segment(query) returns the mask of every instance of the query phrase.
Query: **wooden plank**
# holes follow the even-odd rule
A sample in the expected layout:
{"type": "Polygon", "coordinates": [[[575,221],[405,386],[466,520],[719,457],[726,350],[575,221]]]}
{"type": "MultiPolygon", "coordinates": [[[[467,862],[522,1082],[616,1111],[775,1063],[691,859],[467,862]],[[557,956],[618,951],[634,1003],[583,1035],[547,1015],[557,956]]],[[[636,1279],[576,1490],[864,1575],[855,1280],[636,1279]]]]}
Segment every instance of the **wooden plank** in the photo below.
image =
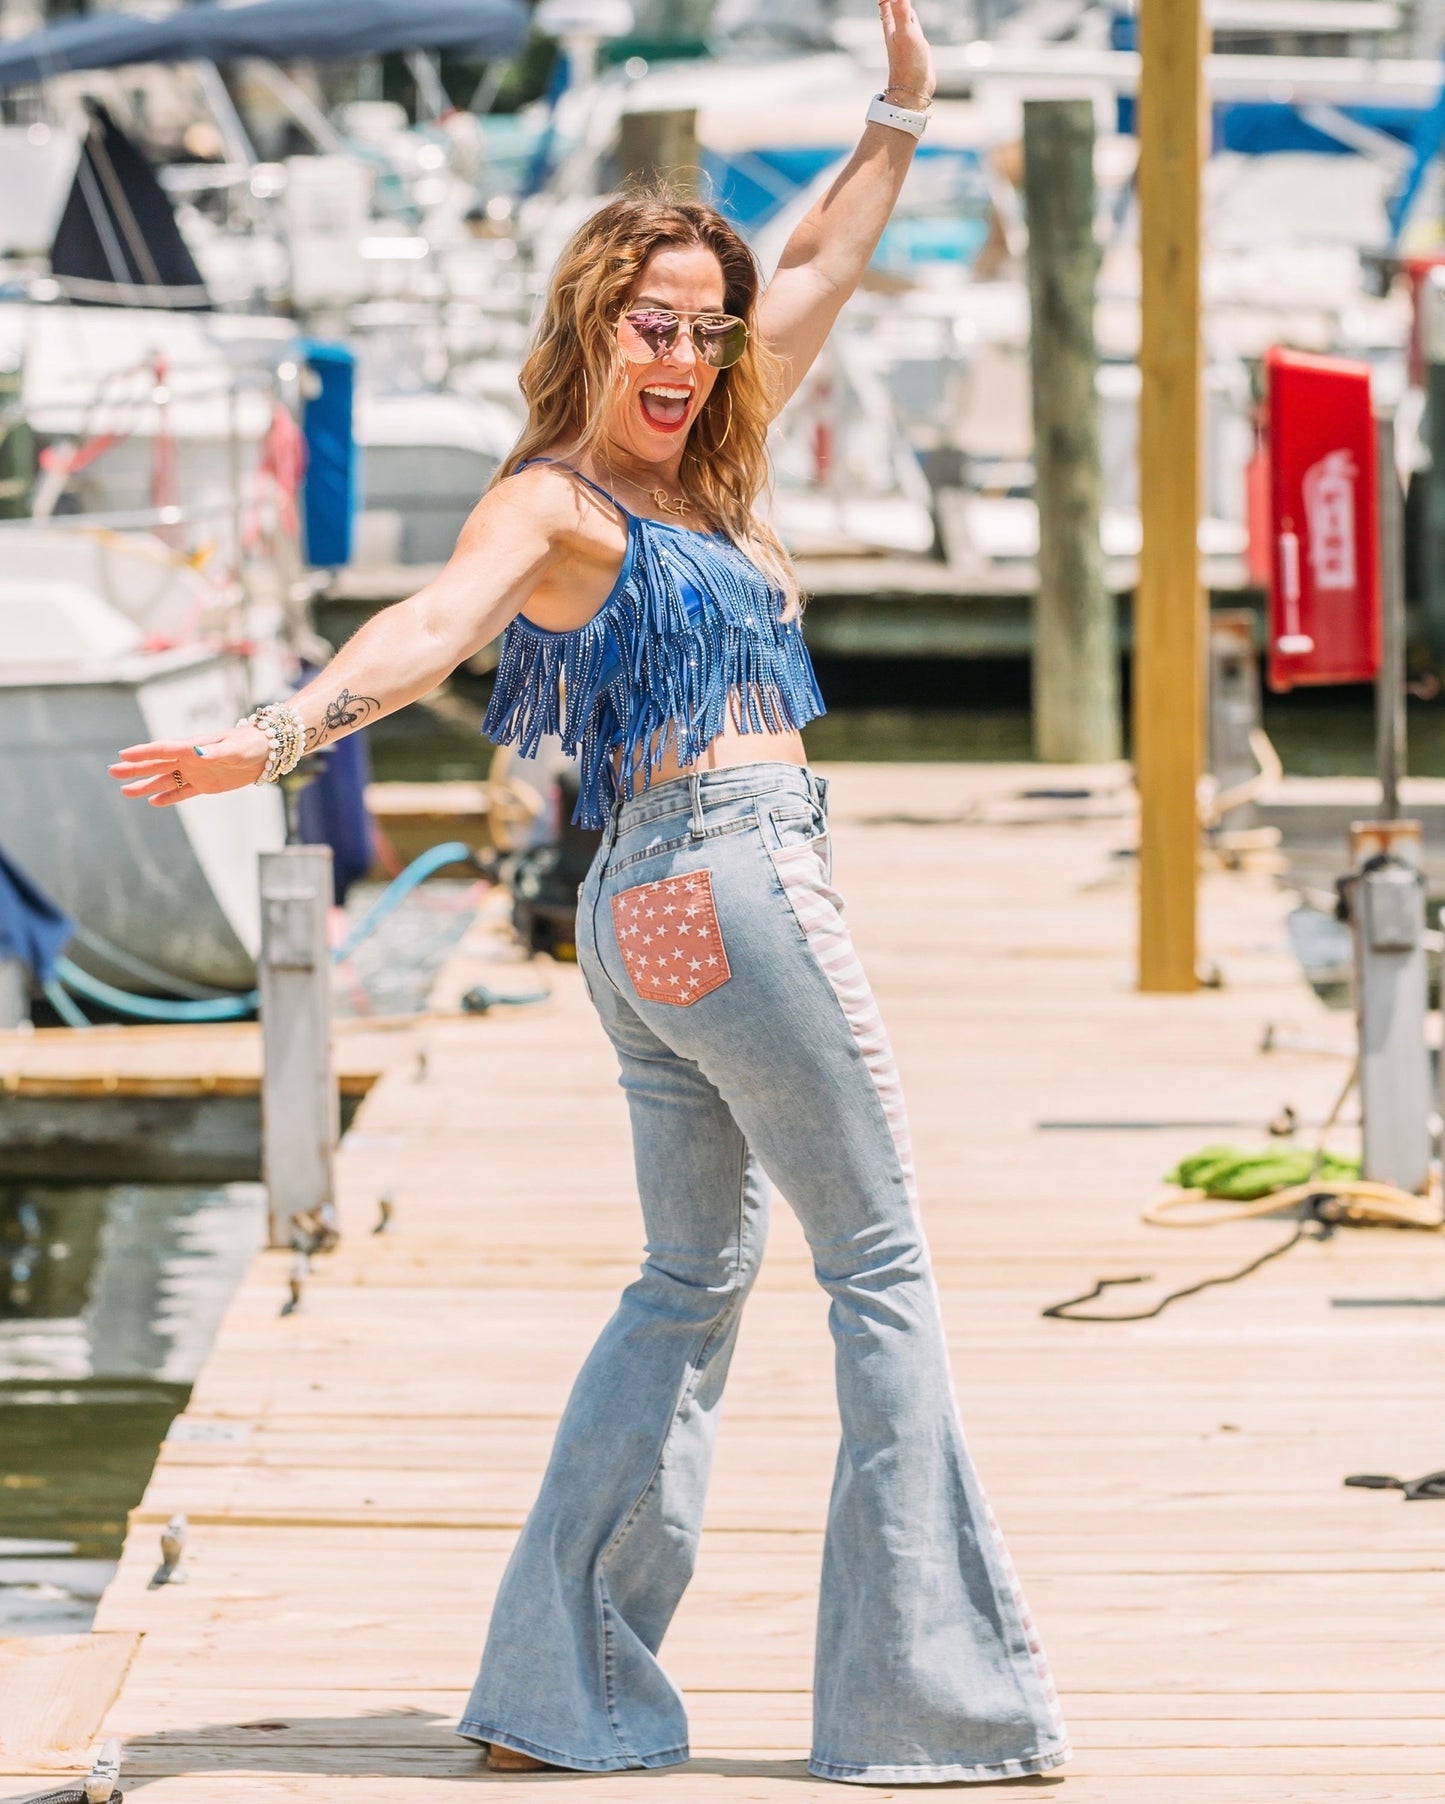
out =
{"type": "Polygon", "coordinates": [[[0,1772],[42,1772],[90,1765],[86,1755],[107,1711],[116,1699],[139,1644],[140,1636],[132,1631],[80,1635],[44,1635],[0,1641],[0,1772]]]}

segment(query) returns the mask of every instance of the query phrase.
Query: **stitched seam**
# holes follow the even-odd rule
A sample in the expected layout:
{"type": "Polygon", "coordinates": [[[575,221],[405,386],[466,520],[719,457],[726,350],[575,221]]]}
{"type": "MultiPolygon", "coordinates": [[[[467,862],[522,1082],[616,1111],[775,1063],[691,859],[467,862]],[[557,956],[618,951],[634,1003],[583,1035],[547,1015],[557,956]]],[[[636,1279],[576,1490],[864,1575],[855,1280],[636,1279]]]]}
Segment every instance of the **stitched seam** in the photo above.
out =
{"type": "Polygon", "coordinates": [[[637,1758],[623,1737],[616,1705],[614,1678],[613,1639],[610,1624],[612,1605],[604,1574],[599,1560],[597,1579],[603,1662],[603,1683],[604,1697],[609,1723],[620,1751],[629,1759],[637,1758]]]}
{"type": "MultiPolygon", "coordinates": [[[[595,871],[596,883],[591,909],[588,914],[588,924],[591,937],[590,953],[603,980],[621,1003],[630,1007],[631,1001],[627,994],[612,978],[602,957],[597,928],[597,917],[601,904],[604,884],[610,868],[604,855],[610,848],[605,839],[594,859],[594,867],[598,857],[602,857],[602,868],[595,871]]],[[[579,949],[579,965],[582,969],[583,980],[595,1010],[601,1013],[582,962],[579,949]]],[[[594,871],[590,869],[583,886],[584,892],[587,883],[592,881],[594,871]]]]}
{"type": "MultiPolygon", "coordinates": [[[[725,1332],[741,1305],[742,1294],[737,1283],[714,1324],[704,1337],[692,1362],[691,1376],[679,1397],[661,1444],[655,1464],[643,1490],[598,1559],[597,1570],[604,1648],[604,1688],[609,1718],[620,1747],[627,1753],[615,1716],[610,1618],[613,1609],[606,1583],[606,1567],[635,1525],[660,1479],[667,1450],[683,1410],[692,1397],[705,1367],[709,1350],[725,1332]]],[[[739,1273],[735,1264],[735,1281],[739,1273]]]]}
{"type": "Polygon", "coordinates": [[[705,828],[704,834],[699,837],[689,832],[654,844],[625,858],[613,861],[608,868],[611,875],[620,872],[636,864],[692,844],[702,844],[708,840],[725,836],[749,829],[757,824],[755,815],[705,828]]]}
{"type": "Polygon", "coordinates": [[[735,1287],[712,1326],[703,1338],[693,1359],[690,1378],[680,1394],[657,1456],[656,1462],[643,1490],[598,1559],[599,1572],[618,1549],[635,1524],[659,1480],[667,1449],[683,1409],[693,1396],[712,1346],[728,1327],[742,1300],[735,1287]]]}

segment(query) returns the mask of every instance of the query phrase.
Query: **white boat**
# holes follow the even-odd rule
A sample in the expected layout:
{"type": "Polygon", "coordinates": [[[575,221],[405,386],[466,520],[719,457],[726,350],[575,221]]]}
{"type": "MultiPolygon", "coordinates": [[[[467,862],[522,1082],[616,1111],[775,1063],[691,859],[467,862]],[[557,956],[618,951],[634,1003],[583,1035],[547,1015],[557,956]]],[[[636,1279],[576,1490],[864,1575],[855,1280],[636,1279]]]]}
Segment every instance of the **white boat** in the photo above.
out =
{"type": "MultiPolygon", "coordinates": [[[[136,604],[141,592],[138,563],[103,545],[85,546],[18,527],[0,537],[0,846],[85,929],[68,954],[93,975],[128,990],[154,990],[145,967],[175,985],[244,990],[252,986],[259,943],[258,856],[285,843],[282,802],[276,789],[252,787],[162,810],[124,798],[106,767],[126,745],[159,738],[193,739],[229,727],[250,704],[250,670],[237,655],[197,645],[147,651],[142,627],[104,588],[136,604]],[[50,574],[25,574],[27,560],[50,574]]],[[[187,604],[183,586],[165,606],[187,604]]],[[[136,610],[152,619],[154,602],[136,610]]]]}

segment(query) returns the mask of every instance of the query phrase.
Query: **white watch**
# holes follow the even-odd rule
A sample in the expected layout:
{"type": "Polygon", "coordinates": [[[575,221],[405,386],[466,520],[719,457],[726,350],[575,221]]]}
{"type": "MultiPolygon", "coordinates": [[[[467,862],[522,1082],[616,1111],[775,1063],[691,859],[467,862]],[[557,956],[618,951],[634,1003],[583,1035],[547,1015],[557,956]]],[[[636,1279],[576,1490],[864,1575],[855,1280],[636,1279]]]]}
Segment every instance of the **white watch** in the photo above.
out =
{"type": "Polygon", "coordinates": [[[886,101],[880,92],[874,96],[867,110],[866,119],[868,123],[877,123],[904,131],[916,139],[920,139],[928,122],[928,112],[924,110],[912,110],[896,106],[886,101]]]}

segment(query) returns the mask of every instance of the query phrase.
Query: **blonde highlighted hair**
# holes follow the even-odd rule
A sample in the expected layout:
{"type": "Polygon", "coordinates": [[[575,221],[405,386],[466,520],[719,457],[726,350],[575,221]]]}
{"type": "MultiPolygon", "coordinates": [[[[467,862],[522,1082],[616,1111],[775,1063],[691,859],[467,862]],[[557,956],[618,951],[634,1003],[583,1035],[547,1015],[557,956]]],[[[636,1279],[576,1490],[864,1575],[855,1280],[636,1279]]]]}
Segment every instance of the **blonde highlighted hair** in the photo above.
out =
{"type": "Polygon", "coordinates": [[[717,257],[724,279],[724,311],[745,319],[749,328],[748,344],[739,362],[721,371],[689,432],[681,460],[678,486],[695,511],[757,562],[784,590],[789,612],[798,606],[797,584],[788,555],[773,529],[757,513],[754,505],[770,479],[766,434],[781,392],[781,362],[754,330],[761,277],[750,248],[721,214],[708,204],[655,190],[614,199],[584,221],[558,260],[519,383],[528,408],[527,424],[493,479],[499,482],[528,460],[564,444],[573,458],[594,448],[600,439],[606,399],[614,392],[624,367],[615,326],[650,255],[662,248],[704,248],[717,257]]]}

